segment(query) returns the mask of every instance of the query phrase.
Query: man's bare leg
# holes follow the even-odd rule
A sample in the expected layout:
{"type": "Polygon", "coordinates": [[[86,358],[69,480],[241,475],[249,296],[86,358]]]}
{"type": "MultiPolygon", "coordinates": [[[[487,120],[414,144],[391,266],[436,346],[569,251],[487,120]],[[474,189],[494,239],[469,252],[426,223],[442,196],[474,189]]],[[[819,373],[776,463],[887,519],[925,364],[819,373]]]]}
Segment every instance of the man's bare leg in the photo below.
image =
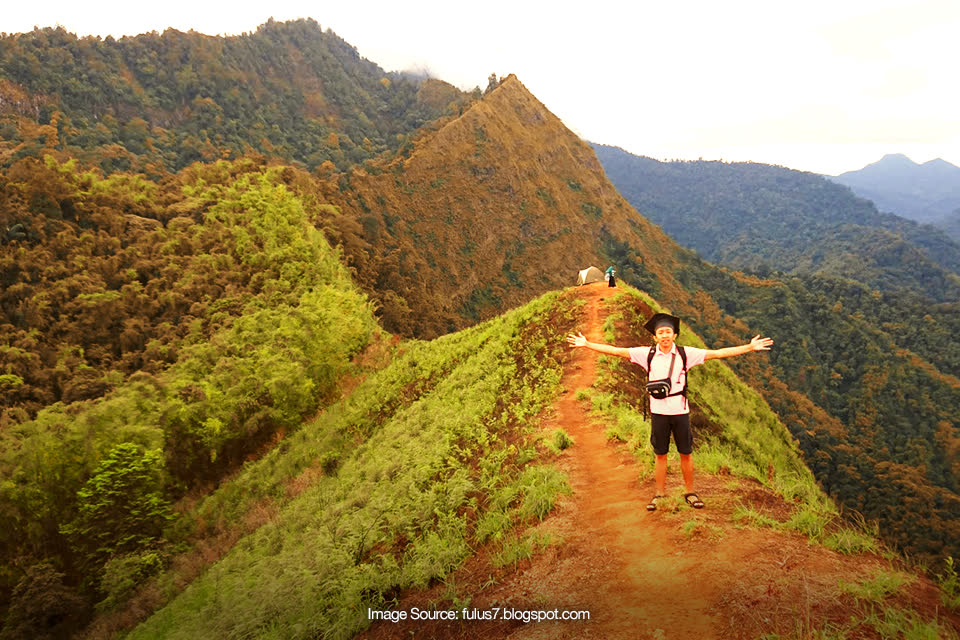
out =
{"type": "Polygon", "coordinates": [[[665,495],[665,488],[667,472],[667,460],[668,456],[665,454],[663,455],[655,455],[655,473],[656,495],[665,495]]]}
{"type": "Polygon", "coordinates": [[[686,491],[686,493],[691,493],[695,490],[693,488],[694,482],[694,465],[691,454],[680,454],[680,464],[686,491]]]}

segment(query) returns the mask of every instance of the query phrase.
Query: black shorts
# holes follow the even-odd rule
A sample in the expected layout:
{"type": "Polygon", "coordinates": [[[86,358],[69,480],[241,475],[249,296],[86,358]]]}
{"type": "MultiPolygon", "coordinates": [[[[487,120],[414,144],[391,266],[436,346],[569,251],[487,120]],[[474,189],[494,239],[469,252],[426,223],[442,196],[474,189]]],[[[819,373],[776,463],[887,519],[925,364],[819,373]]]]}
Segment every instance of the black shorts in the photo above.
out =
{"type": "Polygon", "coordinates": [[[678,452],[684,455],[692,454],[693,444],[693,435],[690,425],[689,414],[671,415],[651,414],[651,442],[655,454],[665,456],[668,452],[671,432],[678,452]]]}

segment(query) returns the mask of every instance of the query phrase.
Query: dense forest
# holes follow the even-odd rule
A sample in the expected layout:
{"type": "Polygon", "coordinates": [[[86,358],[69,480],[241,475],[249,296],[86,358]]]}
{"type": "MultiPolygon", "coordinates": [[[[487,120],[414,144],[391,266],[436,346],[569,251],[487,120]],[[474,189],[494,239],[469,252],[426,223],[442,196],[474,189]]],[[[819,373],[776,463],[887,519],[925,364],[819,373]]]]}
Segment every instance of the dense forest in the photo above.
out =
{"type": "Polygon", "coordinates": [[[66,581],[47,595],[67,594],[71,603],[105,591],[102,581],[118,570],[122,581],[156,570],[166,553],[174,500],[209,485],[290,430],[332,397],[353,356],[378,332],[371,303],[354,286],[338,252],[331,247],[287,182],[303,179],[295,170],[245,160],[193,166],[161,185],[133,175],[100,176],[47,156],[44,162],[23,158],[6,171],[2,182],[4,226],[9,228],[12,214],[24,231],[3,243],[2,358],[5,406],[0,441],[2,570],[0,578],[5,605],[19,582],[20,596],[42,583],[66,581]],[[53,195],[71,212],[38,211],[28,205],[36,194],[53,195]]]}
{"type": "Polygon", "coordinates": [[[104,596],[106,605],[164,566],[189,531],[173,530],[183,497],[208,490],[251,457],[260,456],[332,397],[353,356],[378,332],[373,303],[355,287],[341,257],[323,235],[338,209],[317,200],[315,180],[382,154],[409,153],[414,129],[477,98],[440,81],[385,73],[336,36],[311,20],[264,24],[255,33],[229,39],[172,31],[119,39],[78,38],[60,28],[0,37],[0,389],[0,441],[2,545],[0,564],[0,610],[7,614],[2,637],[18,637],[23,628],[68,635],[104,596]]]}
{"type": "Polygon", "coordinates": [[[43,147],[62,151],[109,172],[136,171],[158,176],[198,161],[209,162],[256,152],[301,163],[308,168],[346,168],[384,152],[401,150],[413,130],[445,113],[454,113],[480,93],[466,94],[441,81],[419,79],[385,71],[359,56],[355,48],[310,19],[287,23],[267,22],[249,35],[221,38],[172,30],[119,39],[79,38],[60,27],[0,37],[0,162],[38,155],[43,147]]]}
{"type": "MultiPolygon", "coordinates": [[[[226,39],[172,31],[117,40],[79,39],[59,28],[0,37],[0,527],[0,609],[14,611],[5,628],[15,629],[45,606],[74,621],[104,608],[158,570],[191,535],[178,522],[194,501],[285,438],[334,398],[362,348],[376,343],[382,327],[404,337],[432,338],[475,324],[574,281],[576,270],[591,263],[615,263],[623,276],[683,316],[713,347],[728,346],[761,331],[778,339],[768,364],[736,363],[739,375],[759,389],[799,442],[816,477],[842,504],[880,522],[883,535],[913,557],[933,565],[958,554],[960,447],[955,419],[960,412],[957,286],[955,245],[928,228],[878,217],[868,205],[777,168],[754,165],[703,182],[693,196],[689,180],[662,177],[664,193],[708,222],[713,212],[755,212],[765,233],[722,238],[703,256],[754,272],[750,277],[715,267],[675,243],[652,222],[664,207],[632,209],[607,179],[595,154],[512,77],[467,95],[444,83],[386,74],[314,21],[265,24],[254,33],[226,39]],[[826,227],[801,223],[792,204],[837,219],[826,227]],[[750,173],[768,180],[759,202],[749,196],[750,173]],[[723,208],[704,206],[711,191],[723,208]]],[[[443,376],[416,377],[429,363],[414,360],[400,374],[395,399],[376,399],[355,422],[376,428],[379,417],[443,376]]],[[[681,227],[697,237],[718,239],[691,221],[681,227]]],[[[310,461],[333,474],[338,460],[310,461]]],[[[542,352],[549,338],[531,328],[542,352]]]]}

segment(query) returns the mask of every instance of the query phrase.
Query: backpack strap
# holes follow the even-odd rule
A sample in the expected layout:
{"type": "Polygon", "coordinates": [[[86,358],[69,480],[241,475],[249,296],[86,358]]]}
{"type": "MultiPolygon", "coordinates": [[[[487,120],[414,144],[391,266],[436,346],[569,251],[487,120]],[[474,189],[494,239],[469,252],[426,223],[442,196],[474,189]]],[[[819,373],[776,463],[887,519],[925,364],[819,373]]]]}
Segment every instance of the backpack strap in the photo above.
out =
{"type": "Polygon", "coordinates": [[[682,372],[684,375],[684,387],[678,392],[669,395],[668,397],[679,395],[687,396],[687,355],[683,346],[677,345],[677,349],[681,357],[682,363],[682,372]]]}

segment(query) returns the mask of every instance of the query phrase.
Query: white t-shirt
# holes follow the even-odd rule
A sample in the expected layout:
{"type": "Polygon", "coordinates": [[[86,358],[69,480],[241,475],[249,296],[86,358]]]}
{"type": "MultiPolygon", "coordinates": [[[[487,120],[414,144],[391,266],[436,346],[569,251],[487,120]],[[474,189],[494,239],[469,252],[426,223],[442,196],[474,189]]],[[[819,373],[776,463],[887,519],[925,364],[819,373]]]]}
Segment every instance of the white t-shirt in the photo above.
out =
{"type": "MultiPolygon", "coordinates": [[[[671,359],[671,354],[676,353],[676,357],[671,378],[671,393],[675,393],[683,388],[686,382],[686,377],[683,371],[683,362],[675,344],[670,353],[663,353],[658,347],[654,347],[655,352],[648,374],[648,380],[659,380],[667,378],[669,371],[671,359]]],[[[650,397],[650,412],[665,415],[680,415],[690,412],[686,397],[681,395],[660,399],[650,397]]],[[[693,347],[685,346],[688,370],[705,362],[706,350],[693,347]]],[[[647,360],[650,350],[649,346],[629,348],[630,360],[647,370],[647,360]]]]}

